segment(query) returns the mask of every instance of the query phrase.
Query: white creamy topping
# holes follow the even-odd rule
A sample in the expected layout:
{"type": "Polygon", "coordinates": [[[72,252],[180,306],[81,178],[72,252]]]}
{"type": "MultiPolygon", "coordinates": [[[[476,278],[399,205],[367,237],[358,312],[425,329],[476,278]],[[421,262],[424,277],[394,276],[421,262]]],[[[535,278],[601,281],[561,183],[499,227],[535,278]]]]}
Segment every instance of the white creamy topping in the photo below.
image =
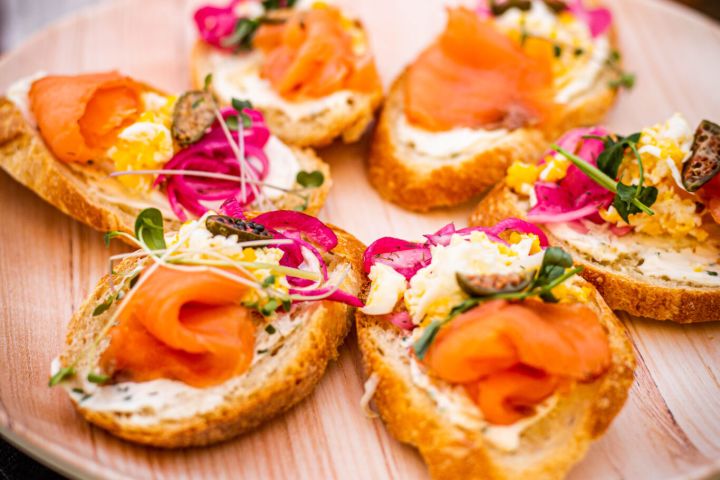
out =
{"type": "MultiPolygon", "coordinates": [[[[240,388],[244,378],[244,374],[233,378],[217,386],[204,388],[196,388],[179,381],[164,379],[160,379],[144,382],[122,382],[114,385],[100,386],[85,380],[88,372],[78,372],[74,382],[62,383],[68,394],[84,408],[94,411],[130,414],[132,422],[138,425],[156,423],[166,419],[176,419],[188,418],[208,412],[218,407],[223,402],[227,392],[240,388]]],[[[297,329],[306,319],[307,315],[283,315],[271,322],[276,331],[271,335],[262,327],[256,332],[255,349],[251,367],[266,358],[269,353],[297,329]]],[[[55,359],[51,365],[51,376],[60,369],[59,359],[55,359]]]]}
{"type": "Polygon", "coordinates": [[[611,52],[610,42],[606,34],[593,39],[588,26],[584,22],[577,20],[561,23],[555,15],[543,1],[533,0],[531,9],[526,13],[514,7],[495,19],[503,30],[517,30],[522,24],[528,33],[539,37],[551,39],[558,42],[563,46],[578,47],[592,51],[587,61],[570,69],[555,79],[555,83],[558,88],[554,98],[557,103],[566,104],[589,90],[594,84],[611,52]]]}
{"type": "Polygon", "coordinates": [[[444,318],[454,306],[466,299],[467,295],[461,289],[455,276],[458,272],[467,274],[510,273],[536,269],[542,261],[543,252],[529,253],[533,243],[530,237],[508,247],[490,240],[485,233],[474,231],[469,236],[453,235],[448,246],[439,245],[431,247],[432,260],[430,264],[417,272],[410,281],[410,285],[404,296],[406,305],[414,323],[418,324],[424,319],[444,318]]]}
{"type": "Polygon", "coordinates": [[[415,359],[410,359],[410,373],[413,384],[427,393],[435,403],[439,411],[448,417],[449,421],[457,426],[468,430],[481,431],[486,440],[496,448],[508,452],[515,451],[519,448],[523,432],[540,420],[553,409],[557,402],[557,396],[553,395],[535,407],[535,414],[524,418],[510,425],[493,425],[484,420],[481,410],[475,405],[460,386],[454,387],[447,385],[434,384],[415,359]]]}
{"type": "Polygon", "coordinates": [[[607,36],[603,35],[594,40],[594,48],[590,59],[581,68],[571,70],[572,80],[555,93],[555,102],[562,104],[567,104],[592,88],[595,83],[597,78],[603,69],[611,51],[610,43],[607,36]]]}
{"type": "Polygon", "coordinates": [[[15,104],[29,124],[35,127],[36,123],[34,116],[30,110],[29,101],[29,92],[33,82],[48,75],[43,71],[39,71],[28,76],[19,79],[9,86],[6,92],[7,98],[15,104]]]}
{"type": "MultiPolygon", "coordinates": [[[[527,32],[537,36],[560,42],[566,46],[580,47],[589,51],[583,54],[589,57],[584,61],[575,63],[565,72],[555,78],[556,91],[554,101],[560,104],[566,104],[581,96],[593,87],[611,53],[611,47],[608,36],[605,34],[593,39],[586,24],[579,20],[563,23],[559,22],[556,15],[541,1],[532,1],[532,8],[526,13],[514,7],[494,19],[497,25],[505,31],[516,31],[523,25],[527,32]]],[[[478,149],[483,150],[491,147],[490,143],[502,138],[509,132],[504,129],[492,130],[464,128],[456,128],[441,132],[428,131],[411,125],[403,114],[397,123],[397,134],[399,142],[409,146],[419,153],[429,157],[445,158],[464,153],[468,154],[478,149]]],[[[460,6],[468,2],[456,1],[449,4],[460,6]]]]}
{"type": "Polygon", "coordinates": [[[570,244],[584,254],[600,262],[610,263],[623,259],[623,264],[635,264],[635,269],[641,274],[660,279],[706,286],[720,286],[720,246],[713,240],[700,244],[693,242],[681,244],[668,238],[661,238],[635,233],[619,236],[612,234],[606,226],[598,226],[585,221],[585,225],[589,230],[586,234],[563,223],[547,225],[548,230],[556,237],[570,244]],[[715,272],[719,275],[713,275],[707,272],[715,272]]]}
{"type": "MultiPolygon", "coordinates": [[[[297,175],[301,169],[299,162],[292,150],[283,142],[272,134],[264,147],[264,152],[271,162],[268,174],[264,182],[271,185],[287,189],[291,189],[295,185],[297,175]]],[[[262,187],[263,195],[270,199],[275,199],[285,194],[283,191],[265,186],[262,187]]]]}
{"type": "Polygon", "coordinates": [[[320,114],[327,111],[345,107],[353,94],[348,90],[341,90],[318,99],[298,101],[290,101],[283,98],[274,90],[268,81],[260,77],[260,69],[262,58],[262,53],[257,51],[240,54],[230,54],[215,50],[211,53],[209,61],[213,72],[213,88],[224,103],[229,103],[232,98],[249,99],[255,107],[282,110],[292,121],[320,114]]]}
{"type": "Polygon", "coordinates": [[[465,128],[454,128],[450,130],[438,132],[430,131],[411,125],[404,113],[398,121],[395,132],[398,138],[398,142],[405,145],[419,153],[431,157],[450,157],[463,153],[469,153],[476,150],[484,150],[490,147],[490,143],[503,138],[509,131],[505,129],[489,130],[465,128]]]}

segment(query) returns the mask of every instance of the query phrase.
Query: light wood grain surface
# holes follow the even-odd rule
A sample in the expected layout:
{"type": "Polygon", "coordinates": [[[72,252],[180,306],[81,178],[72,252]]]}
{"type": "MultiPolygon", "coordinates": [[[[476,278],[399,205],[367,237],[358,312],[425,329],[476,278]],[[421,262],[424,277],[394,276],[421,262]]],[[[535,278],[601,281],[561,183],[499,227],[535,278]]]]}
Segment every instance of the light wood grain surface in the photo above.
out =
{"type": "MultiPolygon", "coordinates": [[[[107,251],[98,234],[64,216],[0,172],[0,433],[43,460],[76,476],[111,478],[424,478],[428,475],[417,453],[392,439],[379,421],[366,420],[358,406],[363,380],[356,340],[352,335],[316,391],[295,409],[242,438],[210,448],[169,452],[131,446],[85,424],[74,412],[63,392],[46,388],[49,363],[62,346],[65,326],[72,312],[106,268],[107,251]]],[[[627,405],[604,438],[594,444],[586,458],[571,472],[570,479],[631,479],[710,478],[720,473],[720,323],[688,327],[636,319],[625,319],[639,358],[638,376],[627,405]]],[[[169,0],[124,0],[109,2],[51,26],[0,61],[0,91],[16,78],[36,71],[71,72],[117,68],[171,90],[188,86],[187,57],[192,35],[189,3],[169,0]]],[[[629,132],[682,110],[693,124],[705,117],[720,118],[720,28],[700,16],[663,2],[647,0],[607,0],[615,12],[628,67],[639,75],[635,91],[623,95],[608,122],[614,130],[629,132]]],[[[335,146],[320,152],[331,165],[336,184],[321,217],[345,228],[367,242],[384,235],[415,237],[453,220],[463,226],[472,205],[423,215],[411,214],[382,201],[367,183],[364,169],[365,143],[352,146],[335,146]]],[[[368,26],[386,84],[443,25],[441,1],[385,0],[345,2],[368,26]]]]}

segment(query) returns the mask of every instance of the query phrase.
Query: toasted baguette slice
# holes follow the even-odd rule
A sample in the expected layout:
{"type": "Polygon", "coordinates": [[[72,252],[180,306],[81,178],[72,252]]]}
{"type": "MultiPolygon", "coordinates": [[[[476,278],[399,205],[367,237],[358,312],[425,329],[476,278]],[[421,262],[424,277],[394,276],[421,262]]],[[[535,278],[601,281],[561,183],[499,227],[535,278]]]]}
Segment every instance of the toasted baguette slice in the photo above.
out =
{"type": "MultiPolygon", "coordinates": [[[[223,384],[205,389],[208,393],[200,404],[220,398],[212,408],[199,412],[192,411],[197,405],[190,404],[195,389],[188,387],[174,400],[172,412],[160,414],[150,408],[129,412],[87,408],[92,401],[82,398],[82,394],[70,393],[75,409],[88,421],[124,439],[141,444],[167,448],[208,445],[236,436],[289,409],[309,394],[320,380],[329,361],[337,358],[338,348],[351,328],[354,308],[335,302],[324,301],[311,303],[298,313],[301,323],[276,344],[242,375],[229,380],[223,384]]],[[[112,307],[99,316],[93,316],[93,309],[104,299],[110,280],[105,276],[69,322],[65,349],[60,356],[57,368],[70,364],[97,335],[120,302],[115,302],[112,307]]],[[[339,229],[334,229],[340,242],[326,258],[330,271],[351,265],[351,271],[341,286],[347,293],[358,294],[363,287],[364,277],[361,272],[360,260],[364,247],[356,238],[339,229]]],[[[119,271],[133,269],[135,259],[128,259],[120,265],[119,271]]],[[[92,367],[87,359],[76,366],[78,371],[92,367]]],[[[99,347],[97,358],[110,342],[106,339],[99,347]]]]}
{"type": "MultiPolygon", "coordinates": [[[[358,141],[374,118],[374,112],[380,105],[383,95],[382,89],[378,89],[369,94],[351,91],[342,91],[343,99],[339,102],[332,102],[313,108],[311,112],[297,116],[287,111],[276,104],[263,104],[263,99],[254,97],[252,91],[241,92],[255,107],[262,112],[271,131],[282,140],[291,145],[319,147],[327,145],[339,137],[345,144],[358,141]]],[[[202,87],[207,74],[213,73],[213,93],[223,104],[230,104],[233,93],[218,87],[223,76],[232,75],[233,70],[237,70],[239,75],[257,75],[258,65],[261,58],[259,52],[249,53],[229,54],[220,52],[198,39],[192,49],[190,62],[192,83],[198,88],[202,87]],[[220,73],[227,70],[231,73],[220,73]]]]}
{"type": "MultiPolygon", "coordinates": [[[[571,244],[557,238],[545,228],[551,244],[562,246],[584,270],[581,275],[595,286],[612,309],[625,311],[635,316],[646,317],[658,320],[669,320],[679,323],[690,323],[720,320],[720,289],[716,286],[675,282],[646,276],[635,270],[629,260],[621,258],[613,262],[599,262],[579,250],[571,244]]],[[[478,205],[472,214],[469,221],[471,225],[491,225],[502,219],[509,217],[524,218],[529,208],[529,203],[518,196],[504,182],[494,187],[478,205]]]]}
{"type": "MultiPolygon", "coordinates": [[[[32,190],[42,198],[65,213],[99,231],[119,230],[132,233],[136,216],[143,208],[156,207],[163,212],[169,230],[175,229],[180,225],[170,208],[166,197],[158,192],[148,196],[141,196],[125,187],[118,181],[108,176],[105,170],[93,165],[73,164],[57,160],[44,143],[36,128],[29,124],[15,104],[5,97],[0,97],[0,166],[16,180],[32,190]]],[[[291,147],[303,170],[321,170],[326,181],[310,195],[306,212],[315,215],[323,205],[331,184],[329,168],[312,150],[291,147]]],[[[278,198],[276,209],[292,208],[298,205],[301,199],[288,195],[278,198]]]]}
{"type": "Polygon", "coordinates": [[[402,343],[403,331],[381,317],[371,317],[357,310],[356,317],[359,342],[366,374],[378,378],[373,400],[390,433],[400,441],[417,447],[434,479],[472,479],[495,480],[528,479],[539,480],[563,478],[570,468],[583,457],[591,441],[603,433],[624,404],[633,380],[635,358],[625,330],[597,292],[593,290],[589,305],[597,314],[608,335],[613,363],[607,372],[591,383],[574,385],[568,393],[557,393],[557,400],[539,419],[522,430],[517,449],[509,451],[486,438],[482,427],[474,428],[469,422],[459,421],[445,400],[439,408],[436,398],[414,381],[411,370],[411,358],[407,344],[402,343]]]}
{"type": "Polygon", "coordinates": [[[486,140],[478,141],[461,151],[440,155],[430,155],[418,149],[414,144],[402,141],[398,126],[404,120],[403,97],[403,84],[405,76],[401,75],[391,87],[373,138],[369,162],[369,174],[370,182],[384,198],[406,209],[423,212],[432,208],[458,205],[477,196],[503,178],[507,168],[513,160],[537,158],[555,136],[566,129],[600,122],[614,102],[616,91],[607,85],[612,73],[607,68],[599,76],[591,89],[570,103],[557,110],[558,120],[552,127],[538,128],[520,128],[499,136],[493,135],[486,140]]]}

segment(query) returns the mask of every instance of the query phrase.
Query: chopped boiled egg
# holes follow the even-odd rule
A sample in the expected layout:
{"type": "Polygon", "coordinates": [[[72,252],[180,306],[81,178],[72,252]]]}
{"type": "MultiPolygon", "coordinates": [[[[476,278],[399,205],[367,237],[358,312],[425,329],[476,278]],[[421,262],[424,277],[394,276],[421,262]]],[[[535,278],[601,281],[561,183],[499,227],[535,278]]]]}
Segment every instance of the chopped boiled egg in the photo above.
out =
{"type": "Polygon", "coordinates": [[[538,179],[542,169],[541,166],[520,161],[514,161],[507,170],[506,183],[516,193],[528,196],[533,189],[533,186],[538,179]]]}
{"type": "Polygon", "coordinates": [[[492,241],[484,232],[473,232],[468,236],[453,235],[449,245],[432,247],[432,260],[429,265],[419,270],[410,281],[410,285],[404,295],[405,305],[414,323],[419,324],[446,317],[454,307],[469,297],[458,285],[456,278],[458,272],[468,274],[507,273],[537,269],[542,261],[543,252],[529,254],[535,240],[529,236],[522,235],[522,240],[509,246],[492,241]]]}
{"type": "MultiPolygon", "coordinates": [[[[119,134],[115,143],[108,151],[108,156],[114,162],[115,171],[155,169],[160,168],[174,156],[173,140],[170,130],[175,97],[166,97],[153,93],[145,93],[143,97],[145,109],[136,122],[130,125],[119,134]]],[[[154,179],[154,175],[125,175],[117,177],[122,184],[130,188],[140,191],[148,191],[154,179]]]]}
{"type": "Polygon", "coordinates": [[[510,8],[496,19],[496,24],[507,34],[514,39],[544,39],[551,43],[554,51],[553,62],[554,81],[558,96],[557,100],[564,103],[592,84],[610,53],[606,36],[593,38],[587,23],[567,10],[557,15],[542,1],[532,1],[530,10],[525,11],[515,8],[510,8]]]}
{"type": "Polygon", "coordinates": [[[403,295],[407,287],[407,282],[404,276],[397,272],[391,267],[381,263],[377,263],[372,266],[369,277],[372,282],[371,288],[365,306],[360,310],[364,313],[370,315],[381,315],[391,313],[398,301],[403,295]]]}
{"type": "MultiPolygon", "coordinates": [[[[683,161],[688,158],[693,140],[693,131],[685,119],[678,113],[663,123],[643,129],[638,145],[638,151],[642,160],[645,178],[644,185],[655,186],[658,190],[658,197],[652,208],[654,215],[639,214],[631,215],[629,224],[633,226],[636,231],[655,236],[666,235],[676,238],[691,236],[701,241],[708,239],[709,233],[703,227],[702,214],[697,212],[695,197],[684,190],[678,181],[683,161]]],[[[639,180],[639,167],[633,153],[628,151],[621,167],[621,180],[627,184],[636,184],[639,180]]],[[[601,210],[600,215],[606,222],[626,225],[612,205],[606,210],[601,210]]]]}

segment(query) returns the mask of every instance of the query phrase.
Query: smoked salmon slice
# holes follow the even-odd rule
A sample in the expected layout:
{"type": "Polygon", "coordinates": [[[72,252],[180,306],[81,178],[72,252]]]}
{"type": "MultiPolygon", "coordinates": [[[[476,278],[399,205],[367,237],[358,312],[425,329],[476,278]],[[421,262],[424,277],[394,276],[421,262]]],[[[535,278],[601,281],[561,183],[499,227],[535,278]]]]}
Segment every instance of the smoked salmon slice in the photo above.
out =
{"type": "Polygon", "coordinates": [[[315,7],[309,10],[296,12],[282,24],[263,24],[254,37],[253,46],[265,54],[261,70],[261,76],[269,81],[275,90],[282,96],[292,100],[319,98],[344,89],[366,92],[380,89],[380,81],[371,53],[357,55],[353,48],[353,37],[345,26],[346,22],[338,8],[326,6],[321,8],[315,7]]]}
{"type": "Polygon", "coordinates": [[[255,328],[248,309],[238,303],[248,287],[213,272],[186,272],[159,266],[139,287],[122,308],[117,325],[111,330],[110,343],[100,359],[105,371],[115,372],[114,377],[119,380],[146,381],[163,378],[177,380],[196,387],[205,387],[219,384],[246,371],[252,362],[255,337],[255,328]]]}
{"type": "Polygon", "coordinates": [[[490,423],[509,424],[528,413],[528,407],[542,400],[554,392],[559,382],[568,380],[588,381],[602,374],[610,365],[610,351],[606,333],[591,308],[578,304],[555,304],[529,300],[522,303],[510,303],[504,300],[494,300],[481,305],[459,316],[438,333],[424,360],[433,375],[449,382],[464,384],[490,423]]]}
{"type": "Polygon", "coordinates": [[[30,108],[35,118],[42,138],[56,157],[61,160],[69,162],[86,162],[102,156],[107,149],[112,146],[121,130],[134,122],[143,110],[142,94],[144,87],[137,82],[116,72],[107,72],[69,76],[47,76],[34,82],[29,91],[30,108]]]}
{"type": "Polygon", "coordinates": [[[458,127],[493,129],[498,128],[517,128],[546,121],[553,106],[552,45],[547,41],[534,38],[526,39],[523,45],[496,29],[490,21],[481,19],[475,12],[462,8],[450,9],[446,30],[416,60],[408,69],[403,85],[404,111],[410,123],[431,131],[443,131],[458,127]]]}

